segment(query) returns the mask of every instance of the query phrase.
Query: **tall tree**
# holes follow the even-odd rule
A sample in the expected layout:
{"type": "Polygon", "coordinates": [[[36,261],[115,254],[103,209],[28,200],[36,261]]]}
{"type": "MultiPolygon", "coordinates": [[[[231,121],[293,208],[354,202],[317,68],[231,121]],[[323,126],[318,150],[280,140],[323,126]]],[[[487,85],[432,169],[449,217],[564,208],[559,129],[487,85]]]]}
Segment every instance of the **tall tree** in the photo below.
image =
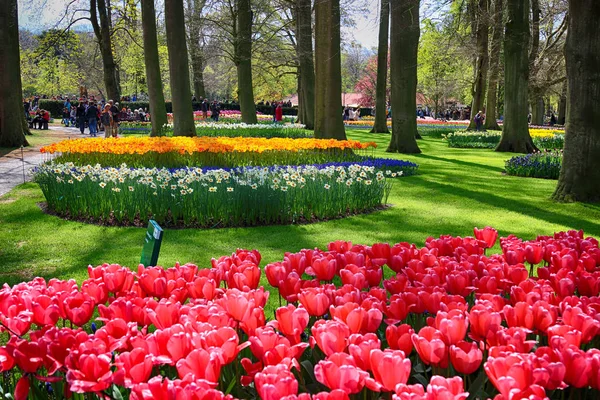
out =
{"type": "Polygon", "coordinates": [[[528,126],[528,96],[529,62],[528,54],[530,37],[529,20],[529,0],[506,0],[507,21],[505,30],[504,47],[505,69],[505,116],[502,136],[496,151],[505,152],[528,153],[537,150],[530,136],[528,126]]]}
{"type": "Polygon", "coordinates": [[[376,111],[374,125],[370,133],[389,133],[387,125],[387,81],[389,34],[389,27],[390,11],[389,0],[381,0],[380,19],[378,44],[377,63],[376,107],[375,108],[376,111]]]}
{"type": "Polygon", "coordinates": [[[242,118],[242,122],[249,124],[257,124],[256,109],[254,99],[252,68],[252,22],[253,18],[250,0],[236,0],[237,8],[237,31],[235,36],[234,51],[234,62],[237,68],[238,88],[238,96],[242,118]]]}
{"type": "Polygon", "coordinates": [[[173,110],[174,136],[196,136],[195,132],[189,74],[188,55],[186,43],[185,24],[183,0],[165,0],[165,19],[169,60],[170,79],[173,110]]]}
{"type": "MultiPolygon", "coordinates": [[[[540,47],[540,18],[541,12],[539,0],[530,0],[532,16],[531,21],[531,47],[529,55],[529,72],[530,76],[535,75],[536,63],[540,47]]],[[[544,109],[543,90],[538,88],[534,85],[532,85],[531,78],[529,84],[530,84],[529,91],[531,110],[532,117],[530,122],[534,125],[543,125],[544,109]]]]}
{"type": "Polygon", "coordinates": [[[204,73],[205,63],[204,50],[201,44],[203,27],[202,12],[206,4],[206,0],[187,0],[187,7],[186,11],[187,17],[188,37],[188,41],[191,63],[193,81],[194,95],[198,99],[207,97],[204,83],[204,73]]]}
{"type": "Polygon", "coordinates": [[[557,187],[553,196],[555,200],[566,201],[599,202],[600,198],[600,92],[600,25],[600,2],[593,0],[569,0],[569,16],[566,49],[566,60],[568,87],[568,108],[563,162],[557,187]]]}
{"type": "Polygon", "coordinates": [[[8,0],[0,9],[0,147],[15,147],[28,145],[25,135],[27,131],[24,119],[24,112],[22,100],[22,92],[20,62],[17,0],[8,0]]]}
{"type": "Polygon", "coordinates": [[[390,71],[391,93],[392,123],[392,137],[387,152],[416,153],[421,152],[416,140],[417,133],[416,107],[417,69],[418,49],[420,33],[419,10],[419,0],[396,0],[391,2],[391,22],[390,71]]]}
{"type": "Polygon", "coordinates": [[[559,98],[558,117],[558,124],[560,125],[564,125],[566,121],[567,107],[567,93],[568,83],[566,79],[563,83],[560,96],[559,98]]]}
{"type": "Polygon", "coordinates": [[[500,58],[503,30],[503,0],[494,0],[493,19],[493,30],[490,49],[490,58],[489,75],[487,95],[485,129],[492,130],[500,130],[497,120],[497,108],[498,86],[500,71],[500,58]]]}
{"type": "Polygon", "coordinates": [[[107,97],[116,101],[120,100],[120,90],[118,69],[114,58],[112,44],[112,15],[109,1],[105,0],[90,0],[90,19],[96,39],[99,45],[102,58],[104,82],[107,97]]]}
{"type": "Polygon", "coordinates": [[[156,20],[154,0],[141,0],[144,52],[144,57],[149,98],[150,111],[152,122],[152,127],[151,136],[161,136],[163,126],[167,123],[167,119],[164,95],[163,91],[159,59],[157,39],[156,20]]]}
{"type": "Polygon", "coordinates": [[[315,121],[315,72],[313,58],[312,31],[312,0],[296,0],[296,36],[298,61],[299,83],[299,107],[302,111],[301,118],[301,122],[310,130],[314,129],[315,121]]]}
{"type": "Polygon", "coordinates": [[[488,71],[489,62],[488,45],[489,41],[488,37],[489,33],[489,20],[488,11],[489,7],[488,0],[472,0],[474,9],[473,14],[474,21],[472,25],[475,26],[476,49],[475,72],[475,81],[473,87],[473,99],[471,111],[471,120],[468,129],[475,129],[476,125],[475,121],[475,117],[478,111],[482,111],[485,99],[486,84],[488,71]]]}
{"type": "Polygon", "coordinates": [[[340,0],[315,0],[315,75],[319,77],[315,86],[315,129],[314,134],[316,138],[331,138],[345,140],[346,136],[342,115],[341,89],[342,85],[341,68],[341,43],[340,20],[340,0]]]}

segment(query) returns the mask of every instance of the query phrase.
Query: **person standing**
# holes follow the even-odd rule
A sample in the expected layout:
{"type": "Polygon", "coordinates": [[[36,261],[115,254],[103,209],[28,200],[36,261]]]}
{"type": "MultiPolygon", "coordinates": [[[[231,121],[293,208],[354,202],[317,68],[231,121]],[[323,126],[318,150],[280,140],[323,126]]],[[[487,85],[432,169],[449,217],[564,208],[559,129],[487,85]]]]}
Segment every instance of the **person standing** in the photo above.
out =
{"type": "Polygon", "coordinates": [[[23,99],[23,104],[25,116],[26,120],[29,120],[30,118],[29,112],[30,108],[30,104],[28,100],[27,99],[23,99]]]}
{"type": "Polygon", "coordinates": [[[282,106],[281,103],[277,105],[275,112],[275,119],[278,123],[282,122],[283,116],[282,106]]]}
{"type": "Polygon", "coordinates": [[[206,98],[202,101],[201,105],[202,117],[204,121],[206,121],[208,117],[208,113],[209,105],[207,100],[206,98]]]}
{"type": "Polygon", "coordinates": [[[117,137],[118,132],[119,120],[119,115],[120,111],[118,107],[120,103],[116,102],[114,104],[112,100],[109,100],[111,116],[112,116],[111,128],[111,133],[113,137],[117,137]]]}
{"type": "Polygon", "coordinates": [[[95,103],[91,103],[86,112],[86,117],[88,121],[89,128],[91,136],[96,137],[97,135],[97,128],[98,110],[95,103]]]}
{"type": "Polygon", "coordinates": [[[104,107],[103,111],[100,118],[105,131],[105,138],[108,138],[112,136],[112,130],[113,120],[111,110],[111,105],[107,103],[104,107]]]}
{"type": "Polygon", "coordinates": [[[273,101],[271,104],[272,104],[272,108],[271,106],[273,118],[273,122],[276,122],[276,115],[277,103],[273,101]]]}
{"type": "Polygon", "coordinates": [[[482,112],[483,111],[479,111],[474,118],[474,119],[476,126],[476,130],[481,132],[485,118],[482,112]]]}
{"type": "Polygon", "coordinates": [[[80,134],[84,134],[85,129],[86,117],[86,108],[84,102],[85,101],[80,101],[77,107],[76,112],[77,122],[79,126],[80,132],[80,134]]]}

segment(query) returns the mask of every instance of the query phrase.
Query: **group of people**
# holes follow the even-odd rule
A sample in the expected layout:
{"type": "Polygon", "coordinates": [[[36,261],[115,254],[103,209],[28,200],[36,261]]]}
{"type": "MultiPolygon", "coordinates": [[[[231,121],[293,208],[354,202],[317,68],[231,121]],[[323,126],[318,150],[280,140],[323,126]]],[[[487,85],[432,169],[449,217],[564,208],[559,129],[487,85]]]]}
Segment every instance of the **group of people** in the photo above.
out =
{"type": "Polygon", "coordinates": [[[92,137],[96,137],[99,131],[103,129],[105,134],[105,138],[112,137],[117,137],[119,117],[120,112],[118,107],[119,103],[115,103],[112,99],[107,102],[102,101],[98,104],[91,96],[90,99],[84,98],[79,99],[78,105],[76,107],[72,105],[68,99],[64,103],[62,123],[68,127],[70,123],[79,128],[81,134],[85,134],[86,127],[89,127],[89,133],[92,137]]]}
{"type": "Polygon", "coordinates": [[[262,106],[269,106],[273,107],[275,104],[275,108],[277,105],[281,105],[281,107],[286,107],[290,108],[292,107],[292,103],[291,100],[287,101],[288,102],[282,101],[278,101],[280,102],[274,101],[270,101],[272,102],[266,101],[266,103],[264,99],[257,103],[257,105],[262,106]]]}
{"type": "Polygon", "coordinates": [[[211,119],[217,122],[221,111],[220,103],[215,100],[211,102],[206,98],[201,101],[201,106],[202,116],[204,120],[208,120],[208,111],[211,110],[211,119]]]}
{"type": "Polygon", "coordinates": [[[343,111],[343,120],[346,121],[358,121],[360,118],[361,109],[360,106],[356,108],[351,108],[353,107],[346,106],[343,111]]]}

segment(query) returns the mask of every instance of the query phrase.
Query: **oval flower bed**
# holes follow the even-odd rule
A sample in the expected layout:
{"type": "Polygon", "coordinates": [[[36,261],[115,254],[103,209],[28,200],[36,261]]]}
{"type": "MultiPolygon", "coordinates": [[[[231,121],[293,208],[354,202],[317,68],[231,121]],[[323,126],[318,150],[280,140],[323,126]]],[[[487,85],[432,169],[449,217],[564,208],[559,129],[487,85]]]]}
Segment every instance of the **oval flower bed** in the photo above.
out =
{"type": "Polygon", "coordinates": [[[364,166],[359,164],[311,166],[246,167],[229,170],[192,168],[170,170],[141,168],[131,169],[127,167],[109,168],[86,166],[78,167],[71,163],[61,164],[44,164],[35,170],[34,180],[39,184],[47,201],[48,210],[61,216],[109,224],[145,224],[150,218],[168,226],[216,227],[298,223],[335,218],[376,209],[386,204],[391,184],[385,177],[392,177],[403,173],[388,162],[385,171],[377,170],[369,162],[364,166]]]}
{"type": "Polygon", "coordinates": [[[501,400],[598,398],[600,386],[599,318],[600,252],[598,241],[573,230],[526,241],[512,235],[499,240],[503,252],[486,257],[485,250],[495,245],[498,232],[487,227],[466,238],[446,236],[428,238],[423,249],[409,243],[357,245],[341,240],[329,244],[326,251],[315,249],[285,254],[283,260],[260,267],[261,257],[259,251],[238,250],[232,255],[213,259],[211,268],[202,269],[190,264],[168,268],[139,266],[136,273],[115,263],[88,268],[89,278],[79,285],[74,281],[36,279],[0,290],[0,315],[6,344],[0,347],[0,368],[3,393],[14,393],[15,400],[52,398],[97,399],[203,399],[324,400],[353,399],[438,400],[476,398],[501,400]],[[288,304],[276,309],[273,319],[264,312],[270,293],[259,285],[262,273],[288,304]],[[537,265],[537,278],[527,271],[527,265],[537,265]]]}
{"type": "MultiPolygon", "coordinates": [[[[498,131],[488,131],[484,132],[468,131],[458,131],[444,135],[444,139],[448,142],[449,147],[458,148],[495,148],[501,140],[502,132],[498,131]]],[[[530,129],[530,134],[536,147],[549,150],[562,149],[564,145],[564,131],[541,129],[530,129]]]]}
{"type": "Polygon", "coordinates": [[[55,162],[72,162],[78,165],[97,164],[104,166],[118,166],[124,163],[134,167],[167,167],[200,166],[233,167],[249,165],[293,165],[334,161],[353,161],[359,158],[356,153],[377,146],[374,142],[363,143],[352,140],[342,141],[331,139],[244,138],[212,137],[173,137],[141,138],[132,137],[91,140],[87,139],[67,140],[52,144],[41,149],[41,153],[56,154],[55,162]]]}
{"type": "Polygon", "coordinates": [[[513,157],[506,161],[505,168],[507,174],[518,176],[551,179],[558,179],[559,177],[562,164],[563,151],[556,151],[554,152],[540,152],[517,156],[513,157]]]}

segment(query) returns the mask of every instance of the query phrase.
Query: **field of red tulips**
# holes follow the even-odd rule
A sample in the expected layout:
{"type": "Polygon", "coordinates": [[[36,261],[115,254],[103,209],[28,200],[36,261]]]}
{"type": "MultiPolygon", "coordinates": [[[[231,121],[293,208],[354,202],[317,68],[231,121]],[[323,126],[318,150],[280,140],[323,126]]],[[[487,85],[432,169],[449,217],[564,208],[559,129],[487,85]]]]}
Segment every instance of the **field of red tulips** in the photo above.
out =
{"type": "Polygon", "coordinates": [[[596,238],[585,238],[583,232],[569,231],[525,241],[511,235],[500,239],[502,254],[485,254],[497,241],[497,231],[487,227],[466,238],[446,236],[427,239],[424,249],[408,243],[359,245],[343,241],[331,242],[326,251],[316,249],[284,254],[283,260],[260,267],[261,256],[257,251],[238,250],[232,255],[213,259],[211,268],[200,269],[194,265],[177,265],[168,269],[139,266],[137,273],[115,264],[88,268],[89,278],[83,282],[37,279],[0,290],[0,318],[4,346],[0,347],[0,397],[24,399],[225,399],[417,399],[440,400],[476,398],[502,400],[532,399],[600,399],[600,249],[596,238]],[[263,272],[282,304],[273,316],[264,314],[270,291],[258,286],[263,272]]]}

